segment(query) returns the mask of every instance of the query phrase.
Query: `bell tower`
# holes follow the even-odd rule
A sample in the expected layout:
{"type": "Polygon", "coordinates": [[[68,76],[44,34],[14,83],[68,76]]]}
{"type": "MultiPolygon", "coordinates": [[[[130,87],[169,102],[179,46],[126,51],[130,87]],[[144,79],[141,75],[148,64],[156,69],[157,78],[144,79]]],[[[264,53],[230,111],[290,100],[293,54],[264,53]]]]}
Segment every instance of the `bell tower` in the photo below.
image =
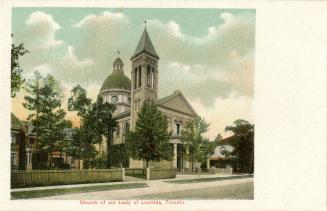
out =
{"type": "Polygon", "coordinates": [[[132,128],[134,129],[138,111],[140,110],[144,102],[156,102],[158,97],[158,67],[159,57],[155,50],[148,33],[146,27],[146,20],[145,23],[145,27],[137,46],[131,59],[132,64],[131,77],[131,101],[132,105],[131,114],[131,118],[132,128]]]}

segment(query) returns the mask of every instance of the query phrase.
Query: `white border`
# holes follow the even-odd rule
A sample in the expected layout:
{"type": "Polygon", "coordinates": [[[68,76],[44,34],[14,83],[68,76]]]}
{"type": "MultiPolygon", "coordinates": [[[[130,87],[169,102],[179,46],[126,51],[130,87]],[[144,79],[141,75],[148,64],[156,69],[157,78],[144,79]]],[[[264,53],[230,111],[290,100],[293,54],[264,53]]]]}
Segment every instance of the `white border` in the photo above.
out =
{"type": "MultiPolygon", "coordinates": [[[[186,206],[157,207],[147,206],[141,210],[188,210],[192,209],[211,210],[222,209],[226,210],[299,209],[324,209],[326,201],[326,94],[327,26],[327,7],[325,1],[283,1],[196,1],[124,1],[51,1],[2,1],[0,14],[2,15],[1,30],[1,70],[6,70],[1,72],[0,107],[1,111],[0,130],[2,145],[0,149],[1,162],[0,179],[1,192],[0,197],[1,206],[8,210],[77,210],[93,209],[95,207],[80,206],[78,201],[23,200],[9,201],[9,170],[9,144],[10,103],[9,84],[10,35],[11,27],[11,7],[83,7],[176,8],[250,8],[256,9],[255,116],[256,131],[255,140],[255,197],[254,201],[246,200],[189,201],[186,206]]],[[[125,207],[111,207],[114,211],[125,207]]],[[[129,207],[135,209],[142,209],[139,207],[129,207]]]]}

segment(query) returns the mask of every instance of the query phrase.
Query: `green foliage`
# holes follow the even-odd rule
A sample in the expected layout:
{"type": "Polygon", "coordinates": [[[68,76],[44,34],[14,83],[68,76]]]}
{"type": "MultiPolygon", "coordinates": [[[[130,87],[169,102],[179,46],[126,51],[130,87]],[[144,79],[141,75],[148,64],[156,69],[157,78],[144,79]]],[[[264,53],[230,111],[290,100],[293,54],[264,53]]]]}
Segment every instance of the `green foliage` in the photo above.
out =
{"type": "Polygon", "coordinates": [[[102,142],[103,136],[107,137],[107,150],[108,148],[107,167],[110,168],[111,166],[111,157],[109,155],[109,151],[111,147],[112,143],[112,135],[113,131],[117,124],[117,123],[113,118],[112,114],[116,108],[114,105],[103,101],[102,97],[98,97],[94,103],[90,98],[87,98],[86,90],[79,85],[77,85],[71,90],[72,96],[68,100],[68,109],[71,111],[77,111],[77,114],[80,118],[81,127],[75,129],[74,136],[71,149],[70,154],[76,158],[85,160],[86,164],[90,160],[94,160],[98,153],[95,148],[94,145],[102,142]]]}
{"type": "Polygon", "coordinates": [[[166,117],[158,110],[156,105],[151,103],[144,103],[141,110],[138,114],[138,118],[136,122],[135,130],[131,132],[126,135],[126,142],[130,156],[134,159],[145,160],[148,167],[148,161],[152,161],[171,160],[173,157],[173,146],[169,143],[170,135],[171,135],[168,131],[168,123],[166,117]]]}
{"type": "Polygon", "coordinates": [[[234,133],[234,138],[231,144],[233,148],[233,150],[230,154],[230,156],[233,156],[236,160],[236,164],[237,172],[239,169],[241,173],[242,172],[253,173],[254,167],[254,125],[249,123],[248,121],[239,119],[239,120],[234,121],[233,125],[225,128],[226,131],[230,131],[234,133]]]}
{"type": "Polygon", "coordinates": [[[221,139],[221,135],[217,136],[216,140],[211,142],[203,135],[207,132],[209,125],[209,124],[204,121],[205,120],[200,118],[196,118],[192,120],[187,122],[183,129],[181,133],[181,141],[184,146],[190,150],[185,150],[185,153],[186,157],[192,161],[198,162],[200,163],[205,162],[210,154],[212,154],[214,151],[218,141],[219,140],[221,139]]]}
{"type": "Polygon", "coordinates": [[[31,111],[30,116],[29,114],[28,119],[34,127],[33,132],[35,133],[40,153],[47,154],[50,159],[48,162],[48,167],[52,168],[52,152],[56,151],[60,151],[61,153],[68,148],[69,142],[66,138],[66,135],[63,129],[71,127],[71,122],[66,120],[65,119],[66,112],[61,108],[61,96],[58,90],[59,85],[57,81],[50,75],[43,77],[36,71],[32,80],[28,82],[25,88],[28,94],[25,98],[25,102],[23,104],[24,107],[31,111]]]}
{"type": "Polygon", "coordinates": [[[12,44],[11,47],[11,97],[15,97],[17,92],[19,91],[21,86],[24,82],[25,81],[22,77],[22,73],[23,69],[21,67],[19,63],[19,58],[29,52],[29,51],[25,49],[23,44],[19,44],[19,45],[12,44]]]}
{"type": "Polygon", "coordinates": [[[127,168],[129,165],[129,157],[126,145],[124,144],[119,144],[115,145],[112,145],[110,149],[111,160],[113,168],[114,167],[123,167],[127,168]]]}

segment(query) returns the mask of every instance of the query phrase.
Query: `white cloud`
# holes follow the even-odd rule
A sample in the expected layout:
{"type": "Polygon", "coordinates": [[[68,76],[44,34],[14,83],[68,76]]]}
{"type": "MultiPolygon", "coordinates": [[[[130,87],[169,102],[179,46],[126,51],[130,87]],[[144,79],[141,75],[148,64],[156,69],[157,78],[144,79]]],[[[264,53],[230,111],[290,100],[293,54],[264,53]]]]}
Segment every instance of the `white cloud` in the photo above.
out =
{"type": "Polygon", "coordinates": [[[75,69],[85,69],[85,68],[90,66],[94,64],[94,62],[90,59],[79,60],[75,54],[74,49],[72,46],[68,46],[67,49],[67,50],[61,61],[62,67],[66,67],[67,69],[72,71],[75,69]]]}
{"type": "Polygon", "coordinates": [[[104,11],[102,15],[98,16],[94,15],[94,14],[86,16],[80,21],[77,23],[72,25],[75,27],[80,27],[85,26],[89,24],[92,25],[92,24],[94,25],[111,22],[123,21],[127,21],[127,17],[122,13],[112,13],[108,11],[104,11]]]}
{"type": "Polygon", "coordinates": [[[248,97],[241,96],[237,96],[235,93],[231,93],[228,98],[217,97],[214,102],[213,106],[209,108],[203,104],[201,100],[198,99],[190,102],[199,115],[205,118],[206,121],[210,123],[209,130],[206,135],[213,140],[219,132],[224,137],[232,135],[225,132],[225,127],[233,124],[234,121],[238,119],[244,119],[253,122],[254,120],[253,99],[248,97]]]}
{"type": "Polygon", "coordinates": [[[26,23],[28,27],[28,36],[34,41],[32,42],[36,45],[33,47],[45,48],[45,49],[59,45],[60,45],[64,42],[63,41],[55,39],[55,35],[56,31],[60,29],[60,25],[54,20],[52,16],[46,13],[42,12],[35,12],[30,15],[26,21],[26,23]]]}

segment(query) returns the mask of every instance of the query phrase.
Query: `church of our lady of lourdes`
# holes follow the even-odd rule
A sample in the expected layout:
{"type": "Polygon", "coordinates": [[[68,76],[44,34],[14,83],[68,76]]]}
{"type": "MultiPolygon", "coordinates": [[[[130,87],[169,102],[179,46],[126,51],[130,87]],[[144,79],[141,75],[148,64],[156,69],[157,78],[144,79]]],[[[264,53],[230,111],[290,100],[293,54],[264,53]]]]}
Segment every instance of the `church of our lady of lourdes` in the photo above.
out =
{"type": "MultiPolygon", "coordinates": [[[[172,168],[176,168],[180,171],[188,170],[191,166],[191,162],[187,161],[183,156],[181,152],[182,148],[180,137],[181,131],[186,122],[195,118],[197,114],[181,92],[177,90],[172,94],[158,100],[158,89],[159,69],[158,67],[159,57],[152,43],[146,28],[145,28],[131,59],[131,81],[124,73],[124,62],[118,57],[113,63],[113,71],[105,80],[100,90],[99,94],[105,101],[116,105],[116,109],[114,112],[114,118],[118,121],[118,126],[114,133],[113,144],[120,144],[125,142],[125,135],[130,129],[135,127],[135,123],[137,118],[137,114],[143,103],[148,101],[157,102],[158,109],[166,115],[168,120],[169,129],[172,133],[170,141],[174,146],[174,157],[172,161],[150,162],[148,167],[172,168]]],[[[129,164],[129,168],[145,168],[145,161],[130,159],[129,164]]],[[[106,139],[99,146],[100,153],[106,152],[106,139]]]]}

